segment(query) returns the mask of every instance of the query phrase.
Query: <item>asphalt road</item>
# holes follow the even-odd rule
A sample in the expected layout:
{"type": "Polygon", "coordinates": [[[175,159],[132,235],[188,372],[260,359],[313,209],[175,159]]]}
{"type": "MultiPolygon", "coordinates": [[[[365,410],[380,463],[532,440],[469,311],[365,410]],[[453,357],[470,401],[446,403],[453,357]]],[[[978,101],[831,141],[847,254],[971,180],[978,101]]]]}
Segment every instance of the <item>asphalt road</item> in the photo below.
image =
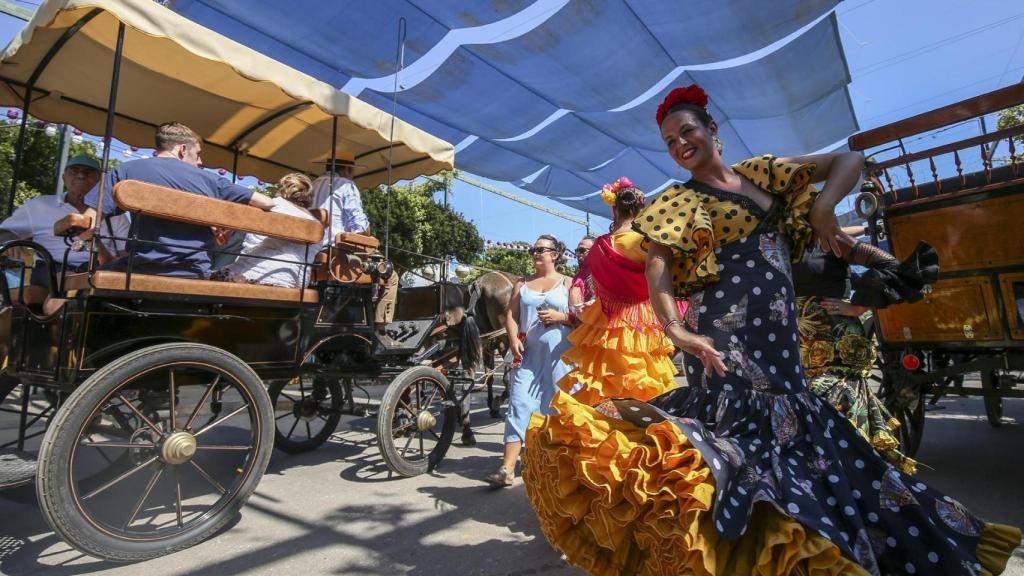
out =
{"type": "MultiPolygon", "coordinates": [[[[479,481],[497,465],[503,426],[479,409],[475,414],[479,443],[474,447],[453,446],[438,472],[409,479],[389,479],[366,419],[347,419],[329,444],[299,457],[276,452],[266,475],[237,522],[215,538],[183,552],[132,566],[109,564],[85,557],[60,542],[47,528],[38,511],[32,486],[0,492],[0,573],[14,575],[142,574],[179,575],[282,574],[303,575],[405,575],[580,576],[582,572],[566,566],[543,539],[521,486],[494,491],[479,481]]],[[[1004,427],[993,429],[985,422],[979,400],[954,398],[941,402],[944,409],[928,413],[924,443],[918,456],[924,465],[920,477],[961,500],[980,516],[992,521],[1024,526],[1024,400],[1006,400],[1004,427]]],[[[1005,574],[1024,576],[1024,548],[1019,548],[1005,574]]]]}

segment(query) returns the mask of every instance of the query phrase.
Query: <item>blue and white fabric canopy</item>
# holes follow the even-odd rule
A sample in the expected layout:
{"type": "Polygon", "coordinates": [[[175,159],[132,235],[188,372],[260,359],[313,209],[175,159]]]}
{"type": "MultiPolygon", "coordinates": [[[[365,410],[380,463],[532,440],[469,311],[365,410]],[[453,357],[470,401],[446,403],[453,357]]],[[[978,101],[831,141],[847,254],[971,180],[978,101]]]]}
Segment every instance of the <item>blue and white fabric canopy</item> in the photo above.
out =
{"type": "Polygon", "coordinates": [[[839,0],[696,0],[683,3],[673,0],[355,0],[327,3],[316,0],[175,0],[170,7],[189,18],[358,97],[421,128],[457,145],[456,164],[467,172],[515,185],[587,212],[607,213],[596,195],[601,185],[626,174],[644,190],[653,191],[682,176],[666,153],[653,118],[662,97],[675,86],[698,82],[707,90],[729,161],[764,153],[785,154],[808,153],[831,147],[859,129],[847,89],[850,77],[833,12],[839,0]],[[404,69],[395,80],[399,19],[405,24],[404,69]]]}

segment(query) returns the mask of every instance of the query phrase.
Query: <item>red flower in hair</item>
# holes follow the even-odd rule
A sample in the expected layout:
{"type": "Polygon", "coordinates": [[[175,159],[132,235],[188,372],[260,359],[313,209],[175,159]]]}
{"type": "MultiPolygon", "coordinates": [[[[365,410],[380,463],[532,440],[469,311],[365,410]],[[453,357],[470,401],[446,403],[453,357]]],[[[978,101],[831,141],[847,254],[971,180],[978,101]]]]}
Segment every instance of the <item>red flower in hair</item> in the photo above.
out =
{"type": "Polygon", "coordinates": [[[663,121],[665,116],[670,109],[678,104],[685,103],[692,104],[701,107],[706,107],[709,100],[707,95],[703,89],[697,84],[692,84],[685,87],[678,87],[669,92],[661,104],[657,107],[656,118],[659,127],[663,121]]]}

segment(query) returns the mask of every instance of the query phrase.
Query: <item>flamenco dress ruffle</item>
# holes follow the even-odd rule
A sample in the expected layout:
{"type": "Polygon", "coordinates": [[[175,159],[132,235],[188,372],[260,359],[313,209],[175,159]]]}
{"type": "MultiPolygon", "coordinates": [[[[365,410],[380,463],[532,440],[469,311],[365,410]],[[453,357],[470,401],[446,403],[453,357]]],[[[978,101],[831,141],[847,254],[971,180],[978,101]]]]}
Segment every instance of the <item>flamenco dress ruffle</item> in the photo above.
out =
{"type": "Polygon", "coordinates": [[[565,363],[574,366],[573,370],[559,381],[558,385],[561,390],[572,393],[576,400],[585,404],[594,405],[608,398],[625,397],[647,400],[674,388],[677,371],[671,359],[674,349],[657,322],[649,302],[634,304],[632,310],[609,317],[599,301],[585,307],[579,318],[580,323],[568,337],[572,347],[561,357],[565,363]]]}

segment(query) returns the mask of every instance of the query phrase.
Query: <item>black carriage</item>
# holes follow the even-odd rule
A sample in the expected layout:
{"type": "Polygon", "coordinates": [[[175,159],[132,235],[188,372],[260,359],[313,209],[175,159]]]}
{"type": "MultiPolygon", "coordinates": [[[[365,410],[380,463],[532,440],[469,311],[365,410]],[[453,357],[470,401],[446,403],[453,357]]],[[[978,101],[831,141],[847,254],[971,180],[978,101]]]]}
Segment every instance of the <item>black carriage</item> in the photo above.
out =
{"type": "MultiPolygon", "coordinates": [[[[435,467],[450,446],[465,395],[473,388],[475,372],[461,368],[463,322],[448,321],[446,285],[399,291],[396,320],[380,335],[373,330],[374,307],[391,270],[374,237],[339,233],[324,246],[324,222],[300,219],[128,180],[100,195],[131,213],[260,234],[306,244],[308,254],[318,253],[304,289],[180,278],[98,269],[94,260],[89,272],[52,274],[49,289],[1,286],[0,297],[0,401],[18,416],[14,437],[0,446],[0,488],[34,480],[43,517],[64,540],[90,555],[117,561],[134,561],[170,553],[206,539],[225,526],[253,492],[268,463],[274,443],[291,453],[312,448],[327,440],[351,396],[350,384],[364,379],[387,384],[377,417],[378,444],[389,469],[407,477],[435,467]],[[42,313],[46,298],[66,300],[55,313],[42,313]]],[[[0,67],[0,102],[23,106],[23,131],[30,113],[105,134],[103,157],[107,166],[112,136],[146,146],[157,123],[173,117],[204,136],[203,158],[269,179],[287,172],[323,170],[315,162],[343,145],[369,167],[355,178],[364,187],[452,168],[452,146],[293,70],[220,37],[154,3],[106,3],[102,9],[57,1],[45,2],[0,67]],[[82,84],[79,74],[98,68],[111,76],[110,91],[97,94],[95,78],[82,84]]],[[[54,228],[68,237],[91,227],[100,238],[104,231],[80,215],[71,215],[54,228]]],[[[0,258],[15,245],[32,247],[53,272],[63,257],[31,242],[15,241],[0,245],[0,258]]],[[[128,242],[134,241],[140,219],[135,218],[128,242]]]]}
{"type": "Polygon", "coordinates": [[[920,302],[874,311],[873,325],[879,345],[883,397],[902,424],[901,433],[905,450],[911,455],[918,449],[923,433],[926,403],[934,404],[946,392],[982,396],[989,423],[996,428],[1002,422],[1002,398],[1024,397],[1019,372],[1024,369],[1024,237],[1021,218],[1024,213],[1024,163],[1019,153],[1024,126],[1016,126],[918,151],[908,151],[905,144],[959,123],[975,121],[989,114],[1024,103],[1024,85],[1017,84],[850,137],[850,149],[874,151],[879,161],[868,166],[866,187],[855,203],[858,215],[866,219],[873,244],[885,243],[899,259],[909,255],[921,239],[934,246],[939,256],[941,275],[920,302]],[[965,374],[981,372],[981,388],[963,385],[965,374]],[[964,169],[976,161],[980,170],[964,169]]]}

